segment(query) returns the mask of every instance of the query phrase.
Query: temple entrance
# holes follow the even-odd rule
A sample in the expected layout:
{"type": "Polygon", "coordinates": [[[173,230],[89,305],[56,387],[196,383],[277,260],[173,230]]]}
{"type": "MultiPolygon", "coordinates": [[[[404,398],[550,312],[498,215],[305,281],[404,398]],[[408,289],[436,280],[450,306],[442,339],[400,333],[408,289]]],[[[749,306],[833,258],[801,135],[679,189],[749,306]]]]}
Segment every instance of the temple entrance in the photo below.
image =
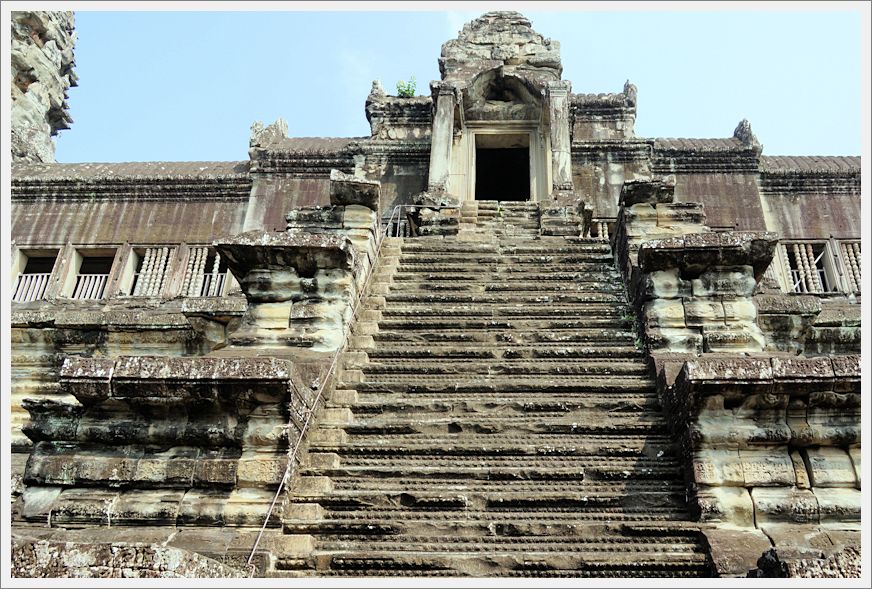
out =
{"type": "Polygon", "coordinates": [[[531,200],[529,134],[493,134],[493,135],[476,135],[475,158],[475,200],[523,201],[531,200]]]}

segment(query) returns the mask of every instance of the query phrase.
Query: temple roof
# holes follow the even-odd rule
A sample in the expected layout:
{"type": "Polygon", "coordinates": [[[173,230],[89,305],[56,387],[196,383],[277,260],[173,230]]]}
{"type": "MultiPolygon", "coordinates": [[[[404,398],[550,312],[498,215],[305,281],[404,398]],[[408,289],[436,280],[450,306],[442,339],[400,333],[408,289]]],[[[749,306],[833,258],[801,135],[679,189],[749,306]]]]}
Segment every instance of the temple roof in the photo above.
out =
{"type": "Polygon", "coordinates": [[[249,161],[232,161],[230,162],[132,162],[110,163],[13,163],[12,168],[12,175],[15,181],[52,181],[65,182],[74,181],[99,182],[115,179],[167,179],[191,177],[206,178],[222,178],[247,177],[249,168],[249,161]]]}
{"type": "Polygon", "coordinates": [[[690,151],[729,151],[744,150],[748,149],[748,145],[733,137],[728,138],[654,138],[654,149],[663,150],[690,151]]]}
{"type": "Polygon", "coordinates": [[[296,152],[317,153],[327,153],[338,152],[353,142],[368,140],[370,137],[285,137],[269,145],[269,150],[279,150],[296,152]]]}
{"type": "Polygon", "coordinates": [[[760,165],[761,172],[767,173],[808,172],[826,172],[833,173],[860,172],[861,157],[857,156],[761,156],[760,165]]]}

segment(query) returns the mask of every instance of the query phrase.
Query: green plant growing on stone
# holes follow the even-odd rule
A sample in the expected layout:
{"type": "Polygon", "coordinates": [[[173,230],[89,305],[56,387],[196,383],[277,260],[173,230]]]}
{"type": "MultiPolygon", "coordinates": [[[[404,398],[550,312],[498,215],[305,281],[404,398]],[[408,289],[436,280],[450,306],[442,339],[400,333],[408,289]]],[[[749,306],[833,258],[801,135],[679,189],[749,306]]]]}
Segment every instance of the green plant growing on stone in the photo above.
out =
{"type": "Polygon", "coordinates": [[[627,324],[631,324],[635,323],[635,318],[634,314],[630,313],[624,313],[620,318],[621,322],[627,324]]]}
{"type": "Polygon", "coordinates": [[[636,337],[634,341],[634,345],[636,349],[641,350],[643,347],[643,343],[641,338],[640,337],[636,337]]]}
{"type": "Polygon", "coordinates": [[[411,76],[408,82],[402,80],[398,81],[396,85],[397,93],[399,97],[414,97],[416,92],[416,81],[415,76],[411,76]]]}

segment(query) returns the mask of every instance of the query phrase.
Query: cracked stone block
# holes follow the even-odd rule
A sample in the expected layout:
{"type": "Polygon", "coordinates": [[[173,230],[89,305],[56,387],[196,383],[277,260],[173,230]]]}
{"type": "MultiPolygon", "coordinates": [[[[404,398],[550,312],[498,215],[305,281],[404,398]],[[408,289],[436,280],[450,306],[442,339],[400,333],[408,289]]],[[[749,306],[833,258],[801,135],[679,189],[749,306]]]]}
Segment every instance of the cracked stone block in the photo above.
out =
{"type": "Polygon", "coordinates": [[[185,493],[183,490],[150,489],[146,490],[132,490],[121,493],[117,501],[113,504],[111,512],[112,522],[121,525],[175,525],[181,502],[185,493]]]}
{"type": "Polygon", "coordinates": [[[277,456],[273,453],[249,451],[240,458],[237,465],[236,473],[237,477],[236,484],[242,486],[268,488],[274,488],[278,486],[284,476],[288,463],[288,457],[277,456]]]}
{"type": "Polygon", "coordinates": [[[693,300],[685,300],[683,301],[687,327],[698,327],[716,324],[721,325],[725,325],[725,314],[723,304],[720,300],[697,299],[693,300]]]}
{"type": "Polygon", "coordinates": [[[702,332],[704,351],[709,352],[727,352],[731,353],[746,352],[757,352],[762,351],[765,345],[765,337],[754,324],[742,326],[738,329],[736,325],[730,327],[724,326],[707,325],[703,327],[702,332]]]}
{"type": "Polygon", "coordinates": [[[861,491],[857,489],[839,488],[812,488],[820,508],[820,521],[822,525],[837,528],[843,526],[852,529],[860,523],[863,502],[861,491]]]}
{"type": "Polygon", "coordinates": [[[54,503],[52,509],[52,521],[56,524],[79,524],[83,523],[105,525],[109,525],[111,518],[111,512],[112,506],[119,496],[119,491],[94,488],[73,488],[62,491],[54,503]]]}
{"type": "Polygon", "coordinates": [[[698,297],[731,296],[738,297],[750,297],[754,292],[756,285],[752,266],[741,266],[733,268],[711,268],[705,271],[697,278],[691,279],[693,296],[698,297]]]}
{"type": "Polygon", "coordinates": [[[725,486],[742,487],[745,483],[743,468],[743,462],[738,449],[731,450],[723,449],[702,449],[694,452],[692,463],[694,482],[698,484],[712,486],[725,486]]]}
{"type": "Polygon", "coordinates": [[[791,439],[791,431],[784,416],[788,399],[768,396],[765,404],[761,402],[763,395],[752,395],[746,398],[741,407],[725,409],[723,395],[712,395],[702,400],[696,421],[690,424],[691,434],[703,444],[710,447],[748,448],[763,444],[768,445],[787,444],[791,439]]]}
{"type": "Polygon", "coordinates": [[[691,296],[691,282],[680,278],[678,269],[670,269],[668,270],[661,270],[645,275],[641,295],[646,299],[654,298],[657,299],[675,299],[691,296]]]}
{"type": "Polygon", "coordinates": [[[685,322],[684,306],[680,300],[671,299],[657,299],[646,303],[643,310],[643,319],[646,326],[655,327],[680,328],[686,327],[685,322]]]}
{"type": "Polygon", "coordinates": [[[702,351],[702,336],[697,330],[676,328],[654,328],[646,330],[647,343],[651,349],[662,349],[674,352],[699,353],[702,351]]]}
{"type": "Polygon", "coordinates": [[[230,494],[230,490],[206,489],[191,489],[185,493],[179,507],[178,520],[179,525],[202,526],[224,526],[224,506],[230,494]]]}
{"type": "Polygon", "coordinates": [[[812,487],[839,487],[856,488],[858,484],[852,460],[847,451],[834,447],[820,447],[816,448],[808,448],[801,450],[807,465],[812,487]]]}
{"type": "Polygon", "coordinates": [[[672,203],[658,203],[656,206],[656,220],[658,226],[674,226],[683,228],[696,226],[705,225],[706,217],[702,203],[692,202],[686,202],[676,203],[672,203]]]}
{"type": "MultiPolygon", "coordinates": [[[[274,491],[267,489],[259,489],[243,488],[232,491],[229,495],[224,506],[223,514],[225,525],[238,526],[261,526],[265,519],[274,495],[274,491]]],[[[278,510],[273,510],[270,520],[277,520],[278,510]]]]}
{"type": "Polygon", "coordinates": [[[699,488],[696,494],[697,504],[700,510],[700,520],[706,522],[718,522],[733,526],[749,528],[754,528],[754,504],[748,490],[743,487],[709,487],[705,486],[699,488]]]}
{"type": "Polygon", "coordinates": [[[810,490],[805,490],[783,487],[758,487],[751,490],[757,526],[761,527],[769,524],[786,523],[816,523],[820,522],[820,516],[817,496],[810,490]]]}
{"type": "Polygon", "coordinates": [[[765,449],[743,449],[739,451],[744,477],[744,486],[749,487],[774,486],[793,486],[797,480],[794,467],[786,446],[779,446],[765,449]]]}
{"type": "Polygon", "coordinates": [[[738,299],[734,300],[724,299],[722,301],[724,312],[725,323],[729,326],[732,324],[753,324],[757,317],[757,310],[753,303],[750,299],[738,299]]]}
{"type": "Polygon", "coordinates": [[[755,567],[760,555],[771,548],[770,539],[760,530],[752,528],[739,529],[726,527],[705,528],[703,532],[710,547],[710,554],[715,574],[719,577],[746,577],[749,571],[755,567]]]}

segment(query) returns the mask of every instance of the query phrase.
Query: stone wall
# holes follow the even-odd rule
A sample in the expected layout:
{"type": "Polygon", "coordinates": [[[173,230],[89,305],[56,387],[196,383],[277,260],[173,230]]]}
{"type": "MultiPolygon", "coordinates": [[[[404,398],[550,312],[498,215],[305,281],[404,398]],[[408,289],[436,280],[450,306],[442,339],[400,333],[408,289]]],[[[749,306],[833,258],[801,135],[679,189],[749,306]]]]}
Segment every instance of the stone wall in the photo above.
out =
{"type": "Polygon", "coordinates": [[[243,578],[249,575],[203,556],[177,548],[137,543],[88,544],[84,543],[40,541],[36,542],[18,541],[13,543],[11,556],[12,564],[11,577],[46,578],[243,578]]]}
{"type": "MultiPolygon", "coordinates": [[[[15,505],[16,516],[36,529],[88,527],[124,530],[130,528],[255,528],[265,523],[274,530],[280,525],[280,508],[270,511],[273,499],[300,456],[292,454],[324,400],[320,393],[333,385],[327,370],[348,335],[355,303],[377,258],[379,184],[332,171],[330,185],[331,207],[300,209],[288,213],[286,232],[252,231],[215,242],[246,297],[245,308],[223,314],[190,300],[156,302],[157,308],[181,304],[181,312],[165,314],[164,327],[198,333],[200,344],[173,356],[182,337],[174,333],[152,351],[142,346],[122,355],[112,345],[95,349],[54,349],[51,358],[64,361],[47,391],[26,390],[21,404],[31,415],[22,432],[34,443],[23,474],[24,488],[15,505]]],[[[39,317],[25,314],[19,318],[23,337],[64,317],[43,312],[39,317]]],[[[101,548],[101,559],[88,565],[93,574],[115,574],[111,554],[101,548]]],[[[133,314],[127,320],[160,333],[159,314],[133,314]]],[[[85,313],[80,313],[79,326],[87,336],[85,313]]],[[[138,334],[147,346],[150,334],[138,334]]],[[[108,317],[119,312],[110,305],[108,317]]]]}
{"type": "Polygon", "coordinates": [[[76,38],[74,31],[74,17],[72,11],[61,11],[41,12],[12,12],[12,47],[11,51],[12,101],[11,125],[12,133],[12,161],[45,162],[55,162],[55,148],[52,137],[72,123],[67,102],[67,90],[76,84],[76,76],[72,69],[74,65],[74,46],[76,38]]]}
{"type": "Polygon", "coordinates": [[[724,576],[745,576],[763,552],[772,547],[787,555],[827,554],[858,542],[860,515],[860,357],[851,346],[859,321],[856,305],[825,305],[817,297],[758,292],[758,286],[775,253],[776,235],[768,232],[710,231],[702,204],[675,201],[673,177],[624,183],[614,244],[617,258],[638,314],[640,335],[657,374],[658,392],[684,454],[688,496],[706,532],[716,572],[724,576]]]}

